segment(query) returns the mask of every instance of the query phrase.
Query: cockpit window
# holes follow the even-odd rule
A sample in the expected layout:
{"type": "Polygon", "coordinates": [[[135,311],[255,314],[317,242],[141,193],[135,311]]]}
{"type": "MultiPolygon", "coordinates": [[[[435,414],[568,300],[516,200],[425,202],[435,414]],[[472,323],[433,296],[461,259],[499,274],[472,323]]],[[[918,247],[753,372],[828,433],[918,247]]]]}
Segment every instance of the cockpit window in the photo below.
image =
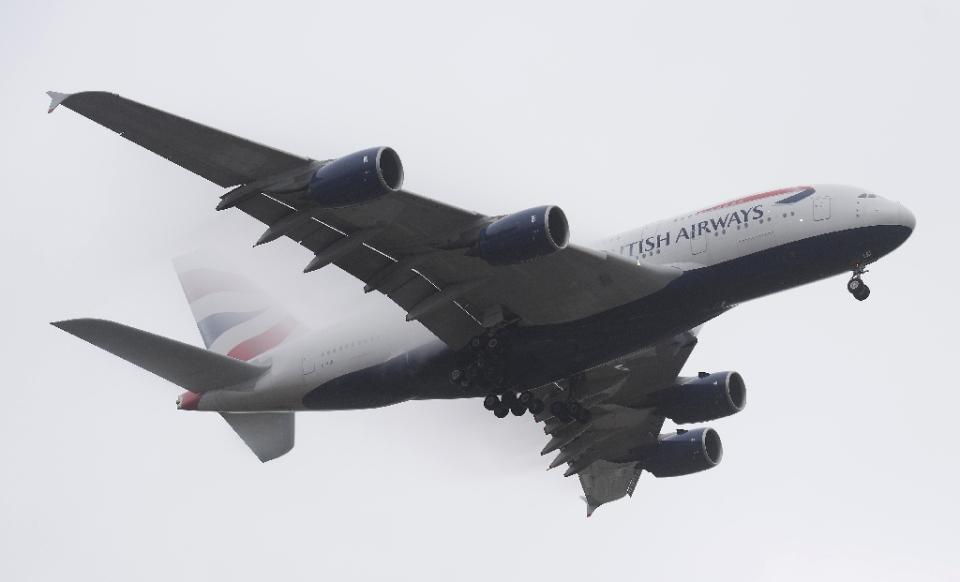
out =
{"type": "Polygon", "coordinates": [[[877,198],[877,194],[867,193],[862,193],[857,197],[862,199],[867,198],[877,198]]]}

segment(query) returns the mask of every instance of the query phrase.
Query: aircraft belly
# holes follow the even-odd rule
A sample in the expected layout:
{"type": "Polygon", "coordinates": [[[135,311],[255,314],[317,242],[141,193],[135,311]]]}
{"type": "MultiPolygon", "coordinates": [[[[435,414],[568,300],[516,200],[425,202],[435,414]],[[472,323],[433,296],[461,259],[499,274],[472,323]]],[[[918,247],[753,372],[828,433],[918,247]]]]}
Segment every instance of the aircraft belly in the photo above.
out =
{"type": "Polygon", "coordinates": [[[521,359],[530,371],[522,375],[532,381],[536,376],[564,374],[594,366],[622,355],[654,344],[665,337],[696,327],[741,302],[849,271],[851,267],[869,248],[875,257],[888,253],[908,237],[907,229],[895,226],[876,226],[832,232],[781,244],[716,264],[687,271],[661,291],[637,301],[576,322],[519,329],[507,339],[523,350],[521,359]]]}
{"type": "MultiPolygon", "coordinates": [[[[573,322],[528,327],[506,328],[499,336],[508,347],[507,378],[519,388],[529,388],[566,377],[652,345],[665,338],[698,326],[724,312],[737,303],[848,271],[852,261],[863,254],[865,245],[875,249],[878,257],[899,245],[906,237],[901,227],[883,226],[838,231],[779,245],[717,264],[688,271],[660,291],[637,301],[573,322]]],[[[319,385],[303,397],[303,405],[308,409],[328,410],[381,407],[413,399],[433,399],[479,397],[486,395],[488,389],[479,387],[465,391],[449,381],[448,374],[457,364],[457,355],[439,342],[435,341],[378,364],[337,377],[319,385]]]]}
{"type": "Polygon", "coordinates": [[[454,355],[441,341],[434,340],[392,358],[384,362],[358,369],[316,385],[302,397],[303,407],[313,410],[340,410],[374,408],[386,406],[421,397],[425,394],[438,394],[430,397],[460,397],[467,396],[461,391],[456,391],[446,378],[454,364],[454,355]]]}

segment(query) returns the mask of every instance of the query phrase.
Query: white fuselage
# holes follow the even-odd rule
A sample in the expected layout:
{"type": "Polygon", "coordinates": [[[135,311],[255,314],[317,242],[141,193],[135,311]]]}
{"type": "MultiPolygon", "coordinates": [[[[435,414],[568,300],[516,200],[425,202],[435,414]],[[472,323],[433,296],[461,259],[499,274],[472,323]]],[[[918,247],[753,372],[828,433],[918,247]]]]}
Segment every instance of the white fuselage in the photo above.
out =
{"type": "MultiPolygon", "coordinates": [[[[829,233],[876,225],[913,223],[912,215],[902,204],[884,199],[858,188],[839,185],[817,185],[814,193],[792,204],[777,204],[777,200],[787,196],[750,197],[722,204],[711,209],[694,212],[651,223],[615,236],[602,242],[602,249],[661,265],[680,265],[686,270],[722,263],[781,245],[829,233]]],[[[871,257],[863,257],[864,262],[870,262],[871,257]]]]}
{"type": "MultiPolygon", "coordinates": [[[[845,186],[820,185],[785,189],[742,198],[710,208],[651,223],[604,240],[598,246],[603,250],[632,258],[641,263],[647,262],[691,271],[722,264],[785,245],[827,234],[881,225],[900,225],[913,229],[914,217],[902,204],[883,199],[861,189],[845,186]]],[[[270,365],[270,370],[249,390],[225,390],[205,393],[198,409],[228,411],[304,410],[303,399],[308,392],[333,380],[377,365],[428,341],[431,336],[422,330],[413,333],[401,322],[389,323],[346,325],[307,336],[266,353],[252,362],[270,365]]],[[[880,258],[866,247],[861,256],[849,258],[850,270],[880,258]]]]}

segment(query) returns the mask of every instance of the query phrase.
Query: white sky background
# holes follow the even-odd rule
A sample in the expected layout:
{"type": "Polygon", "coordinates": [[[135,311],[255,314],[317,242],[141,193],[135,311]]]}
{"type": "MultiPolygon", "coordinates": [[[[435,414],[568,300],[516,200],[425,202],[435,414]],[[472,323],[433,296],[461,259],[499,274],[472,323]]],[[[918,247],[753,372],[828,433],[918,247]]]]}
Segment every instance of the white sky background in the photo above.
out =
{"type": "Polygon", "coordinates": [[[5,378],[0,405],[0,580],[173,580],[525,579],[896,580],[960,578],[958,511],[955,263],[960,39],[954,2],[692,2],[539,4],[355,3],[49,2],[0,3],[0,156],[5,194],[0,298],[8,311],[0,343],[5,378]],[[716,470],[676,479],[642,478],[634,498],[606,506],[586,521],[577,480],[546,471],[541,428],[527,418],[498,421],[475,401],[410,403],[383,410],[300,414],[296,450],[262,466],[217,416],[175,411],[176,388],[47,325],[52,319],[103,316],[196,344],[200,340],[168,259],[200,246],[222,249],[320,326],[355,313],[402,318],[398,310],[334,268],[303,276],[308,254],[286,241],[251,250],[262,227],[237,211],[214,213],[220,189],[65,109],[46,116],[47,91],[111,91],[286,150],[320,158],[381,144],[395,146],[405,162],[408,189],[491,214],[556,202],[567,211],[576,240],[586,241],[744,194],[797,183],[848,182],[904,202],[919,217],[916,235],[867,275],[874,294],[863,305],[850,298],[840,277],[744,305],[706,326],[687,371],[735,369],[744,374],[751,392],[744,413],[711,424],[722,434],[726,455],[716,470]]]}

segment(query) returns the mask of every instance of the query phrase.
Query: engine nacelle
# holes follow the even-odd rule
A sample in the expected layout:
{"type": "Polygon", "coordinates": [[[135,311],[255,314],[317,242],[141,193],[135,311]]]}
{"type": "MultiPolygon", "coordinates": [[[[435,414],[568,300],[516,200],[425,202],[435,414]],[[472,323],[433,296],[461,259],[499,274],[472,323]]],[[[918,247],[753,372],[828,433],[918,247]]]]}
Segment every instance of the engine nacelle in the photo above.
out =
{"type": "Polygon", "coordinates": [[[742,410],[746,403],[746,389],[742,376],[736,372],[721,372],[690,379],[667,390],[662,396],[663,400],[657,407],[659,413],[677,423],[692,423],[713,420],[734,414],[742,410]]]}
{"type": "Polygon", "coordinates": [[[643,460],[643,468],[657,477],[668,477],[686,475],[715,467],[721,461],[723,452],[722,444],[718,433],[711,428],[705,427],[687,431],[679,430],[674,434],[661,435],[657,444],[652,453],[643,460]]]}
{"type": "Polygon", "coordinates": [[[520,263],[551,254],[566,247],[569,239],[569,227],[564,213],[559,207],[548,205],[533,208],[505,216],[488,225],[481,230],[476,244],[471,253],[494,265],[504,265],[520,263]]]}
{"type": "Polygon", "coordinates": [[[402,185],[404,175],[401,161],[394,149],[387,147],[376,147],[357,152],[326,163],[317,170],[311,179],[307,189],[307,197],[319,206],[330,208],[349,206],[365,203],[385,194],[398,191],[402,185]]]}

